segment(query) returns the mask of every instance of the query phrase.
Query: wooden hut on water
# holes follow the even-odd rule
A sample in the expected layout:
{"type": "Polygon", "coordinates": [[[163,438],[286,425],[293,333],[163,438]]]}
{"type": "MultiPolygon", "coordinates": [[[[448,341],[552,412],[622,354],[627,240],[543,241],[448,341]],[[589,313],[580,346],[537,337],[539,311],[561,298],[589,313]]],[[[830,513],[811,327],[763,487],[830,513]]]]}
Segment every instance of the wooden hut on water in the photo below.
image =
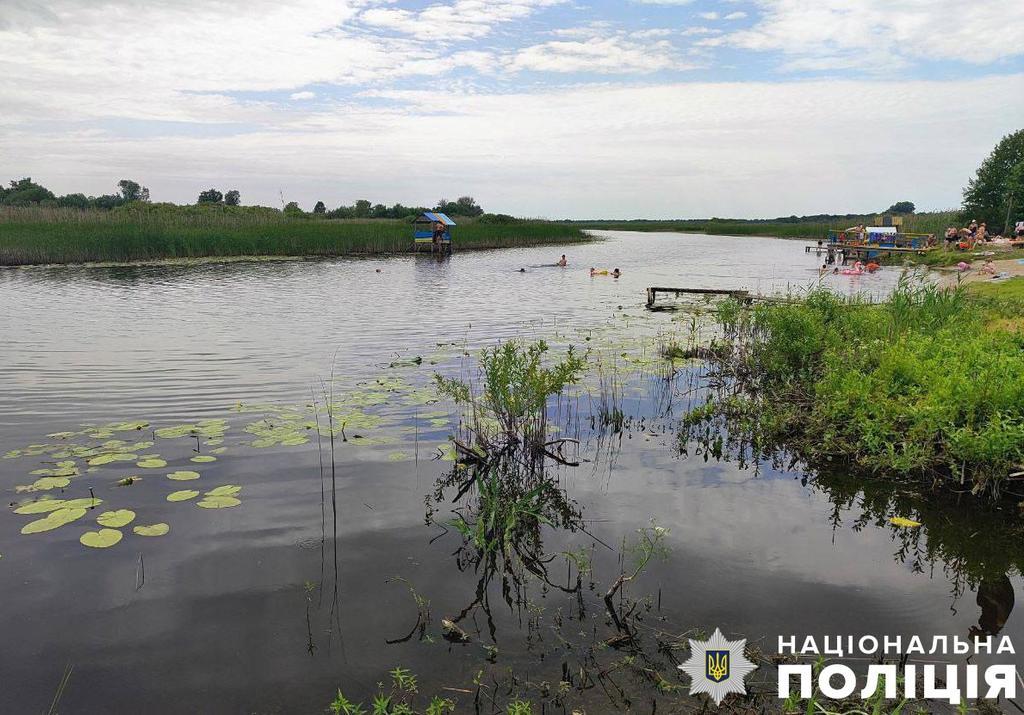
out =
{"type": "Polygon", "coordinates": [[[439,212],[425,211],[413,221],[414,233],[413,251],[418,251],[425,246],[430,248],[431,252],[452,253],[452,242],[451,227],[457,226],[455,222],[445,214],[439,212]]]}

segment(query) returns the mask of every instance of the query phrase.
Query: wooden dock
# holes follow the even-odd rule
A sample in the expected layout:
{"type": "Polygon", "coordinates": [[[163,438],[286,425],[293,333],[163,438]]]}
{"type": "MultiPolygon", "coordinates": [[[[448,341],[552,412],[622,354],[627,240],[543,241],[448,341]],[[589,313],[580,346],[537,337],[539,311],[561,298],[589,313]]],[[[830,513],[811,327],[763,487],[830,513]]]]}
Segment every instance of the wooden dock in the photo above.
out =
{"type": "Polygon", "coordinates": [[[749,292],[745,290],[737,290],[702,288],[647,287],[646,307],[649,309],[654,309],[658,293],[669,294],[677,296],[689,294],[702,295],[722,295],[731,297],[743,303],[750,303],[753,299],[749,292]]]}
{"type": "Polygon", "coordinates": [[[859,258],[870,257],[883,252],[887,255],[900,254],[925,254],[931,251],[938,250],[938,246],[912,247],[906,247],[884,246],[864,244],[851,245],[837,244],[826,244],[822,245],[805,245],[805,253],[814,253],[818,255],[824,254],[830,251],[837,253],[841,251],[849,258],[859,258]]]}

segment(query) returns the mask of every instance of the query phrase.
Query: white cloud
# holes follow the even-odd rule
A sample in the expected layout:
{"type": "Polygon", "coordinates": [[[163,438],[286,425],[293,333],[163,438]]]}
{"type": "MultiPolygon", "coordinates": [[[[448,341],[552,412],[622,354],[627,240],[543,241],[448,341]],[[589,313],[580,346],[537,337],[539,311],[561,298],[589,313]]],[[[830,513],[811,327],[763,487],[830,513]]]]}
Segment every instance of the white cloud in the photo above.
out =
{"type": "Polygon", "coordinates": [[[640,4],[671,6],[680,6],[689,4],[694,0],[629,0],[632,2],[640,4]]]}
{"type": "Polygon", "coordinates": [[[535,45],[521,49],[510,58],[507,65],[512,71],[525,70],[566,73],[593,72],[605,74],[646,73],[671,69],[679,70],[693,68],[680,60],[672,43],[663,39],[651,42],[637,41],[621,36],[612,36],[573,41],[553,41],[535,45]]]}
{"type": "Polygon", "coordinates": [[[684,36],[692,36],[716,34],[720,34],[723,31],[716,29],[703,26],[693,26],[683,30],[680,34],[684,36]]]}
{"type": "Polygon", "coordinates": [[[478,38],[488,35],[496,25],[524,19],[540,8],[561,3],[566,0],[456,0],[449,4],[433,4],[421,10],[410,10],[399,8],[372,8],[362,13],[359,19],[366,24],[409,35],[415,35],[431,40],[443,42],[458,39],[478,38]]]}
{"type": "Polygon", "coordinates": [[[761,11],[760,20],[752,28],[730,35],[730,43],[741,48],[760,51],[780,51],[791,59],[789,69],[890,68],[913,61],[930,59],[955,60],[973,64],[987,64],[1011,56],[1024,54],[1024,2],[1015,0],[855,0],[755,0],[761,11]]]}
{"type": "Polygon", "coordinates": [[[519,214],[558,216],[636,216],[777,215],[841,211],[871,211],[904,196],[926,209],[956,206],[961,187],[994,144],[1024,116],[1023,75],[947,82],[822,81],[783,83],[682,83],[639,87],[579,86],[538,92],[446,94],[440,113],[436,91],[375,91],[401,104],[389,109],[351,104],[263,114],[259,128],[233,136],[211,138],[168,136],[159,141],[102,134],[20,128],[0,133],[0,154],[10,175],[32,175],[58,191],[103,192],[123,174],[144,182],[158,199],[191,200],[204,183],[237,185],[248,201],[276,204],[279,187],[292,198],[321,198],[330,204],[365,196],[411,204],[428,202],[443,194],[471,193],[487,207],[519,214]],[[428,147],[458,147],[458,151],[432,153],[430,173],[410,172],[428,147]],[[855,97],[860,107],[882,107],[882,111],[835,112],[855,97]],[[949,106],[961,106],[966,96],[985,112],[948,112],[949,106]],[[885,167],[885,182],[877,180],[879,166],[885,167]]]}
{"type": "Polygon", "coordinates": [[[747,13],[742,11],[734,11],[724,16],[724,19],[731,21],[736,20],[743,19],[747,17],[747,13]]]}
{"type": "Polygon", "coordinates": [[[720,17],[719,13],[714,11],[704,12],[699,13],[699,17],[706,20],[716,20],[720,17]]]}
{"type": "Polygon", "coordinates": [[[311,91],[302,91],[290,94],[290,99],[299,101],[304,100],[308,100],[312,99],[316,97],[315,93],[311,91]]]}

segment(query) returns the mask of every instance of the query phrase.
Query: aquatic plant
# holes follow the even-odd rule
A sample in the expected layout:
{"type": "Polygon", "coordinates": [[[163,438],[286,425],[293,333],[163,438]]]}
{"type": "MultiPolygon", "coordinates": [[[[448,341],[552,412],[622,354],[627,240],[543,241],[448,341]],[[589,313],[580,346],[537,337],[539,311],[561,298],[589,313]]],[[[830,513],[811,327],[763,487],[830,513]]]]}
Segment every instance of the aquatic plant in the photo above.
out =
{"type": "Polygon", "coordinates": [[[455,712],[456,702],[449,698],[434,695],[422,705],[417,706],[419,691],[416,676],[407,669],[396,667],[389,672],[391,679],[389,688],[385,689],[384,684],[380,683],[377,694],[373,698],[371,705],[372,710],[367,711],[363,704],[351,701],[338,689],[335,697],[328,707],[330,711],[336,715],[365,715],[371,711],[374,715],[445,715],[455,712]]]}
{"type": "Polygon", "coordinates": [[[787,446],[813,465],[841,459],[869,472],[934,480],[957,486],[969,483],[973,491],[998,494],[1001,482],[1024,467],[1024,344],[1021,333],[1002,328],[1001,320],[1015,308],[973,299],[960,288],[947,289],[903,281],[885,303],[873,304],[855,298],[843,299],[825,291],[814,291],[799,302],[761,305],[736,320],[736,338],[725,353],[710,356],[716,375],[708,404],[694,409],[682,424],[681,445],[693,437],[695,428],[722,416],[731,428],[755,432],[757,442],[787,446]]]}
{"type": "Polygon", "coordinates": [[[560,359],[550,362],[543,360],[550,347],[543,340],[530,344],[523,344],[515,340],[509,340],[481,352],[478,365],[478,379],[466,381],[435,374],[435,383],[439,393],[468,408],[472,444],[455,443],[466,455],[478,459],[487,459],[521,449],[532,461],[546,457],[565,462],[552,452],[548,438],[548,402],[550,398],[559,396],[568,385],[577,382],[587,365],[586,360],[571,345],[560,359]]]}

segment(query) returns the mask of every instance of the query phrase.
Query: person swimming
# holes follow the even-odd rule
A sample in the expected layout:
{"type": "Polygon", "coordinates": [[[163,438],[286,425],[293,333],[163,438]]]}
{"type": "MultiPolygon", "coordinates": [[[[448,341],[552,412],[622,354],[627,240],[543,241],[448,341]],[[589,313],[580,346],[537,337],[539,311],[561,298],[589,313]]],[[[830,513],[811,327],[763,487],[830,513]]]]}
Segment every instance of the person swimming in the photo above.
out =
{"type": "Polygon", "coordinates": [[[616,278],[620,277],[621,273],[619,269],[620,268],[615,268],[610,275],[615,278],[616,278]]]}
{"type": "Polygon", "coordinates": [[[567,267],[567,259],[565,254],[562,254],[561,258],[560,259],[557,263],[556,265],[560,267],[567,267]]]}
{"type": "Polygon", "coordinates": [[[590,271],[590,276],[603,275],[607,275],[609,271],[605,270],[599,270],[591,266],[590,271]]]}

